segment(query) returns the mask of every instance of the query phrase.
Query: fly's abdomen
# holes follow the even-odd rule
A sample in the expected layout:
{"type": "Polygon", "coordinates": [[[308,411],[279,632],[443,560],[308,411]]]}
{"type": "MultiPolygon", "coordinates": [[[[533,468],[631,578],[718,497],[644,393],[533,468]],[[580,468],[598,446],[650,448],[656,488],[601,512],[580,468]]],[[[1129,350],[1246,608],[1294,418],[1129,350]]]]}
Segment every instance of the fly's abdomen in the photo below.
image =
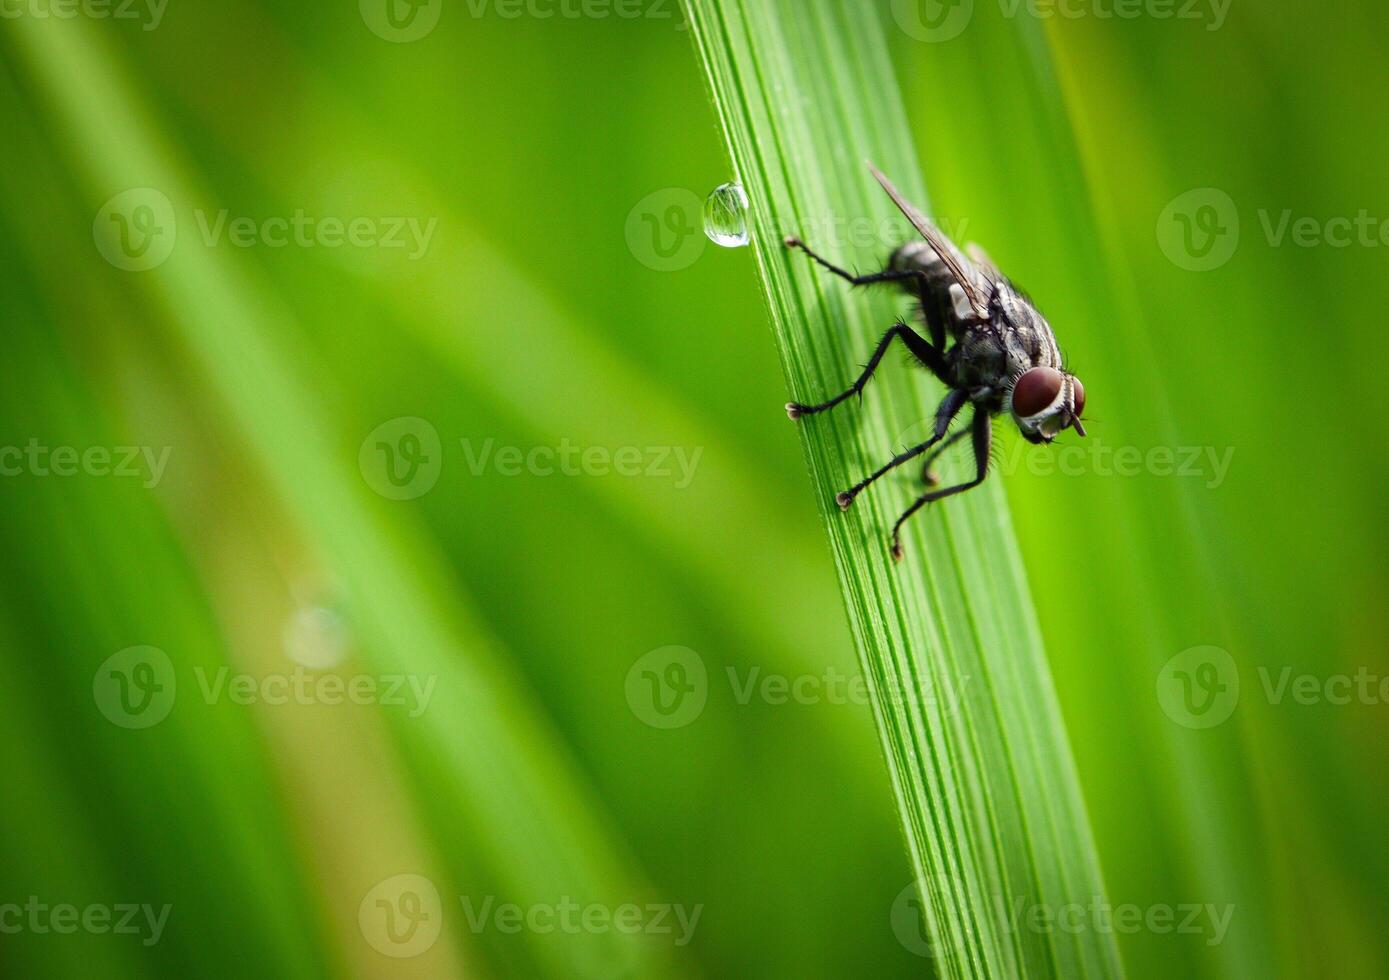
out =
{"type": "Polygon", "coordinates": [[[920,300],[923,318],[928,322],[938,318],[950,336],[958,338],[967,324],[964,318],[969,311],[960,312],[965,305],[965,296],[949,267],[926,241],[914,241],[900,246],[891,256],[889,268],[895,271],[922,271],[926,280],[924,292],[918,279],[907,279],[901,283],[903,290],[920,300]]]}

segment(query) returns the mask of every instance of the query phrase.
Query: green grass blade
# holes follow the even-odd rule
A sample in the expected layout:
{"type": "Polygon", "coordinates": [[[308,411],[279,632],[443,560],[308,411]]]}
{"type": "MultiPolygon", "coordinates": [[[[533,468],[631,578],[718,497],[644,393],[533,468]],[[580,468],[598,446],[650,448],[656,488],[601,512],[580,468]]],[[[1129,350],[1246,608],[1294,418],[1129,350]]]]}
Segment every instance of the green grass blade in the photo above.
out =
{"type": "MultiPolygon", "coordinates": [[[[843,516],[833,507],[833,495],[917,431],[941,394],[936,384],[887,366],[860,404],[800,424],[815,493],[821,501],[850,619],[866,674],[923,904],[926,932],[942,976],[1121,976],[1113,935],[1103,928],[1029,928],[1014,918],[1019,908],[1056,916],[1065,906],[1104,901],[1098,863],[1001,488],[997,482],[924,514],[906,533],[907,559],[895,568],[888,555],[887,529],[911,497],[907,482],[885,480],[843,516]]],[[[880,263],[888,241],[853,242],[825,231],[867,219],[876,228],[904,226],[863,165],[871,157],[915,202],[927,203],[880,26],[870,7],[827,0],[689,0],[690,20],[737,173],[752,200],[751,231],[791,394],[806,401],[839,390],[901,308],[891,294],[853,295],[782,248],[782,237],[794,231],[850,266],[880,263]]]]}
{"type": "MultiPolygon", "coordinates": [[[[613,909],[651,891],[523,683],[474,609],[459,593],[441,555],[408,520],[397,518],[361,483],[351,439],[335,431],[334,419],[302,366],[314,363],[299,340],[291,315],[246,265],[220,252],[183,247],[158,274],[143,281],[160,328],[191,355],[210,415],[221,410],[232,420],[226,437],[244,442],[264,478],[267,509],[276,503],[341,582],[366,662],[375,672],[438,679],[431,707],[416,719],[390,719],[407,774],[429,791],[423,806],[452,861],[439,888],[445,924],[460,946],[469,927],[461,899],[501,898],[526,909],[564,899],[613,909]]],[[[205,197],[112,57],[112,46],[87,24],[26,23],[15,33],[17,50],[57,128],[78,147],[74,177],[97,200],[116,187],[155,186],[181,201],[205,197]]],[[[519,951],[531,976],[571,976],[598,963],[626,963],[638,974],[679,975],[668,950],[650,937],[622,932],[524,930],[519,951]]],[[[447,976],[452,943],[439,943],[428,964],[447,976]]],[[[333,894],[332,900],[352,915],[361,895],[333,894]]]]}

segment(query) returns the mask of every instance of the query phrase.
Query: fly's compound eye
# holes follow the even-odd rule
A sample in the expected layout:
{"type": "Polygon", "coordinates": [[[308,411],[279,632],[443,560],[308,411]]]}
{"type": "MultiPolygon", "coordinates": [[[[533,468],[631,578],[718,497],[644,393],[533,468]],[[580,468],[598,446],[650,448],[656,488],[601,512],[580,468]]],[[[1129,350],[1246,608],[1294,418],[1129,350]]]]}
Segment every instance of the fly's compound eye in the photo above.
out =
{"type": "Polygon", "coordinates": [[[1082,416],[1084,412],[1085,402],[1085,390],[1083,385],[1078,378],[1072,376],[1071,380],[1073,396],[1073,405],[1074,415],[1078,417],[1082,416]]]}
{"type": "Polygon", "coordinates": [[[1020,418],[1027,418],[1040,414],[1054,403],[1060,394],[1063,386],[1063,375],[1055,369],[1048,367],[1036,367],[1027,371],[1020,376],[1014,387],[1012,395],[1012,409],[1014,414],[1020,418]]]}

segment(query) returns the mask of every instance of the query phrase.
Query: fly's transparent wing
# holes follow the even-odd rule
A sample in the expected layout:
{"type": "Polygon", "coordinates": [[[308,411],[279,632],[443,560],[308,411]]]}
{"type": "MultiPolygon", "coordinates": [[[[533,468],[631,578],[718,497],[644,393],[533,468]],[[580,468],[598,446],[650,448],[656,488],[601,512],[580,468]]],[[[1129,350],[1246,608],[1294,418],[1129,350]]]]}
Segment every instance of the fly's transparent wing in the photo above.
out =
{"type": "Polygon", "coordinates": [[[987,278],[996,282],[1004,278],[997,265],[981,246],[973,242],[968,242],[965,247],[965,252],[982,274],[987,278]]]}
{"type": "Polygon", "coordinates": [[[945,264],[961,290],[970,310],[981,320],[988,317],[988,303],[991,289],[987,280],[968,258],[928,219],[904,198],[888,178],[870,162],[868,166],[871,172],[897,206],[933,249],[945,264]]]}

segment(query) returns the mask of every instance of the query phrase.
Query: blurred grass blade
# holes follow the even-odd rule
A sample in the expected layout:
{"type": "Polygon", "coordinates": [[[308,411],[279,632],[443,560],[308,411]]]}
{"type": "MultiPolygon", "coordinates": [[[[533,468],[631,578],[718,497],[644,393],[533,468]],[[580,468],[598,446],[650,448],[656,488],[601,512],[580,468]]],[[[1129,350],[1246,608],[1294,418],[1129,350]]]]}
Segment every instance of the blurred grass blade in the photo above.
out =
{"type": "MultiPolygon", "coordinates": [[[[1037,908],[1054,917],[1063,906],[1104,901],[1098,863],[998,479],[983,488],[924,514],[907,529],[907,560],[893,568],[887,549],[887,528],[908,499],[901,483],[874,488],[845,516],[826,506],[826,523],[860,656],[873,687],[873,702],[920,892],[927,936],[941,976],[954,977],[1102,977],[1122,975],[1111,932],[1098,926],[1075,931],[1020,929],[1014,915],[1037,908]]],[[[869,219],[875,228],[904,226],[862,162],[870,157],[917,203],[926,201],[879,23],[870,6],[823,0],[689,0],[690,21],[737,172],[751,200],[753,240],[792,397],[808,401],[839,389],[901,308],[891,295],[854,296],[781,247],[783,235],[795,232],[848,265],[881,262],[882,241],[875,255],[827,238],[849,220],[869,219]]],[[[869,464],[903,443],[940,397],[938,387],[887,366],[860,405],[800,423],[815,493],[825,505],[869,464]]]]}
{"type": "MultiPolygon", "coordinates": [[[[189,352],[217,408],[225,411],[269,488],[331,571],[339,575],[366,662],[382,672],[439,680],[431,708],[409,723],[392,717],[408,771],[429,790],[427,804],[453,862],[449,869],[462,897],[503,900],[531,908],[564,899],[614,908],[649,892],[552,730],[476,613],[467,607],[441,554],[407,521],[393,518],[361,481],[350,442],[335,433],[333,418],[298,365],[310,362],[291,314],[246,266],[214,250],[179,247],[159,273],[142,280],[161,323],[189,352]],[[483,889],[466,897],[468,883],[483,889]]],[[[110,48],[88,24],[25,21],[15,30],[15,44],[65,139],[75,145],[76,176],[96,201],[120,187],[156,187],[175,200],[205,199],[110,57],[110,48]]],[[[639,973],[674,972],[667,949],[644,934],[526,931],[528,970],[535,975],[569,976],[596,963],[630,963],[639,973]]],[[[458,899],[443,898],[455,935],[462,937],[458,899]]],[[[334,899],[354,909],[360,895],[335,895],[334,899]]]]}

